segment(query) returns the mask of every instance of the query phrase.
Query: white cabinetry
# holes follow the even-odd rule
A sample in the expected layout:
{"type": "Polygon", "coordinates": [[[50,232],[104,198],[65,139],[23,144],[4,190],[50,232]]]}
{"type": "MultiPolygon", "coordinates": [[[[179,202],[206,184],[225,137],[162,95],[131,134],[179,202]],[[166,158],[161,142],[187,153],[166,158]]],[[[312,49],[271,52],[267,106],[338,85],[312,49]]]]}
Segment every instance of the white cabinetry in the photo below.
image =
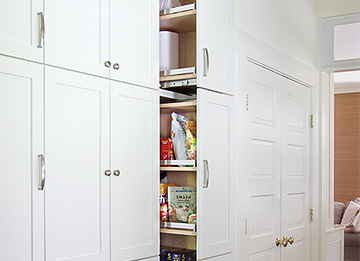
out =
{"type": "Polygon", "coordinates": [[[41,22],[41,17],[39,18],[38,12],[42,12],[43,8],[43,0],[13,0],[9,1],[0,1],[0,53],[7,55],[29,60],[40,62],[43,60],[43,48],[38,48],[39,42],[39,22],[41,22]]]}
{"type": "Polygon", "coordinates": [[[45,42],[45,63],[78,71],[110,78],[125,82],[154,88],[158,88],[158,74],[157,70],[158,60],[158,12],[156,0],[146,1],[125,1],[103,0],[57,1],[46,1],[45,10],[45,23],[46,27],[45,42]]]}
{"type": "Polygon", "coordinates": [[[0,260],[43,260],[44,246],[44,209],[43,205],[44,195],[43,190],[38,190],[40,169],[38,155],[44,154],[43,133],[43,67],[40,65],[5,57],[0,57],[0,119],[1,123],[0,134],[0,189],[1,193],[0,200],[0,229],[1,233],[0,240],[0,260]]]}
{"type": "Polygon", "coordinates": [[[158,149],[157,144],[158,96],[156,91],[124,84],[73,72],[46,67],[46,92],[45,147],[47,163],[46,208],[46,243],[48,260],[79,260],[110,260],[110,256],[117,260],[136,260],[157,255],[158,251],[158,214],[157,207],[158,189],[157,185],[158,169],[156,162],[158,149]]]}
{"type": "Polygon", "coordinates": [[[196,73],[192,74],[164,76],[159,79],[162,82],[193,79],[197,79],[197,86],[206,89],[228,94],[234,94],[234,0],[219,1],[213,0],[179,0],[183,6],[192,3],[196,5],[196,9],[175,13],[166,14],[160,16],[160,30],[178,33],[179,43],[179,68],[196,67],[196,73]]]}

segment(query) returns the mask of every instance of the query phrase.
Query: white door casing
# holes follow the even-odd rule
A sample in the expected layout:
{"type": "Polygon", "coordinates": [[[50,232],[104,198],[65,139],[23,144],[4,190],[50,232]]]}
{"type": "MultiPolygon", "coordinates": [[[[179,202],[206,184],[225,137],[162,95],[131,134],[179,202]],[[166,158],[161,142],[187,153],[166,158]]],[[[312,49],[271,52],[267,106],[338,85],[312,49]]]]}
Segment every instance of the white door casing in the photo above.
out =
{"type": "Polygon", "coordinates": [[[158,195],[159,169],[158,165],[159,155],[158,133],[159,119],[159,97],[157,91],[122,83],[111,81],[111,168],[113,172],[111,178],[111,260],[135,260],[158,255],[159,251],[158,237],[159,233],[159,218],[158,195]],[[117,170],[119,175],[114,175],[117,170]]]}
{"type": "Polygon", "coordinates": [[[104,63],[109,60],[109,0],[80,0],[76,1],[66,0],[56,0],[52,1],[47,1],[45,7],[45,63],[51,65],[91,74],[108,77],[110,73],[110,68],[105,67],[104,63]]]}
{"type": "Polygon", "coordinates": [[[250,213],[248,222],[249,260],[297,260],[305,261],[309,260],[309,151],[309,123],[310,89],[300,85],[248,62],[249,74],[249,122],[251,126],[246,138],[247,142],[246,149],[250,151],[248,160],[249,164],[247,169],[249,186],[248,195],[250,213]],[[288,238],[293,237],[295,241],[294,245],[280,246],[275,246],[275,237],[283,238],[284,235],[288,238]]]}
{"type": "Polygon", "coordinates": [[[7,55],[29,60],[39,62],[43,62],[43,48],[38,48],[39,22],[37,13],[43,12],[43,1],[39,0],[19,0],[5,1],[6,0],[0,2],[0,53],[7,55]]]}
{"type": "Polygon", "coordinates": [[[91,261],[110,260],[109,194],[110,177],[104,175],[105,170],[109,169],[109,85],[108,80],[55,68],[45,67],[45,148],[47,173],[45,189],[46,253],[46,260],[50,261],[61,260],[91,261]]]}
{"type": "Polygon", "coordinates": [[[197,228],[198,232],[197,237],[198,259],[203,259],[228,253],[234,252],[235,200],[235,159],[235,143],[233,139],[235,131],[235,102],[233,96],[224,95],[201,89],[197,89],[197,96],[198,101],[197,110],[197,163],[198,170],[197,179],[197,203],[198,201],[197,213],[198,223],[197,228]],[[208,164],[208,188],[203,188],[207,181],[205,160],[208,164]]]}
{"type": "Polygon", "coordinates": [[[158,0],[122,1],[110,0],[110,55],[112,64],[111,71],[111,78],[125,82],[157,89],[159,84],[159,17],[158,0]],[[119,68],[114,70],[116,63],[119,68]]]}
{"type": "Polygon", "coordinates": [[[43,66],[7,57],[0,57],[0,112],[1,127],[0,132],[0,188],[1,192],[0,203],[0,229],[1,233],[0,242],[0,260],[44,260],[44,191],[38,190],[40,169],[38,155],[44,154],[43,123],[43,66]]]}
{"type": "Polygon", "coordinates": [[[197,37],[197,74],[198,86],[204,88],[224,93],[233,94],[234,92],[232,76],[233,64],[233,41],[232,37],[234,0],[217,1],[201,0],[197,0],[197,37]]]}

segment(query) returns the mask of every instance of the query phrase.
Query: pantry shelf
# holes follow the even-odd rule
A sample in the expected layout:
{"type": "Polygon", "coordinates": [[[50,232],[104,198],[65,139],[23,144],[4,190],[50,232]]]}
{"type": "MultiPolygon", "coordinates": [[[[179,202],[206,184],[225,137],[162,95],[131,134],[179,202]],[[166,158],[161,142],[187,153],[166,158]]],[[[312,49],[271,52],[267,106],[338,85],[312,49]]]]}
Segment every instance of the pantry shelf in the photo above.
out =
{"type": "Polygon", "coordinates": [[[196,236],[197,234],[197,232],[196,231],[192,231],[181,229],[162,228],[160,228],[160,233],[167,234],[179,235],[188,236],[196,236]]]}
{"type": "Polygon", "coordinates": [[[191,111],[195,111],[196,109],[196,101],[189,101],[185,102],[169,103],[166,103],[160,104],[160,109],[172,108],[185,109],[189,109],[191,111]]]}
{"type": "Polygon", "coordinates": [[[160,171],[175,171],[188,172],[192,171],[195,172],[197,171],[197,167],[160,167],[160,171]]]}
{"type": "Polygon", "coordinates": [[[196,10],[190,10],[188,11],[187,11],[171,14],[164,15],[160,16],[160,30],[163,31],[170,31],[174,32],[179,33],[191,32],[196,30],[196,10]]]}
{"type": "Polygon", "coordinates": [[[180,80],[195,79],[197,78],[197,74],[196,73],[194,74],[186,74],[178,75],[164,76],[160,76],[160,82],[175,81],[180,80]]]}

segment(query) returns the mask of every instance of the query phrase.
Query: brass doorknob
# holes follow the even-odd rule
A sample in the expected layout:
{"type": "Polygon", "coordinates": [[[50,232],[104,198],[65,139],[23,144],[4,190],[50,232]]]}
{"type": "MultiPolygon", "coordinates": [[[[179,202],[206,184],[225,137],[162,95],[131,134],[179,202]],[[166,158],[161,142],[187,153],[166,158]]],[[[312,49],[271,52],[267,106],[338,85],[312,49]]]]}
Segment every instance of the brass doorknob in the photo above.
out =
{"type": "Polygon", "coordinates": [[[286,241],[291,245],[295,242],[293,237],[291,237],[286,241]]]}
{"type": "Polygon", "coordinates": [[[291,244],[295,243],[294,242],[294,238],[292,237],[291,236],[288,240],[286,236],[283,236],[283,237],[282,241],[281,239],[277,237],[276,240],[276,246],[282,245],[283,247],[287,247],[288,243],[291,244]]]}

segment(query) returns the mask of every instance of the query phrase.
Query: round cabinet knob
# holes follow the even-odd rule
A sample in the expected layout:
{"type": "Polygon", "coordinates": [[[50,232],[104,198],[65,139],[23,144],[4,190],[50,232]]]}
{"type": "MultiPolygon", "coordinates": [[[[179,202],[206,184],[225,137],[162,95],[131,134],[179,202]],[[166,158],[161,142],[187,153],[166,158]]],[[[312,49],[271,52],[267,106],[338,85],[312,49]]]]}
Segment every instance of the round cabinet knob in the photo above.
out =
{"type": "Polygon", "coordinates": [[[105,61],[105,64],[104,62],[105,67],[109,67],[107,68],[111,67],[111,62],[109,61],[105,61]]]}
{"type": "Polygon", "coordinates": [[[295,241],[293,237],[291,237],[287,240],[290,245],[292,245],[295,241]]]}
{"type": "Polygon", "coordinates": [[[105,170],[104,174],[107,176],[110,176],[111,175],[111,171],[109,170],[105,170]]]}
{"type": "Polygon", "coordinates": [[[120,176],[120,171],[119,170],[115,170],[114,173],[115,176],[120,176]]]}
{"type": "Polygon", "coordinates": [[[118,70],[119,70],[120,67],[118,63],[116,63],[113,65],[113,69],[118,70]]]}

